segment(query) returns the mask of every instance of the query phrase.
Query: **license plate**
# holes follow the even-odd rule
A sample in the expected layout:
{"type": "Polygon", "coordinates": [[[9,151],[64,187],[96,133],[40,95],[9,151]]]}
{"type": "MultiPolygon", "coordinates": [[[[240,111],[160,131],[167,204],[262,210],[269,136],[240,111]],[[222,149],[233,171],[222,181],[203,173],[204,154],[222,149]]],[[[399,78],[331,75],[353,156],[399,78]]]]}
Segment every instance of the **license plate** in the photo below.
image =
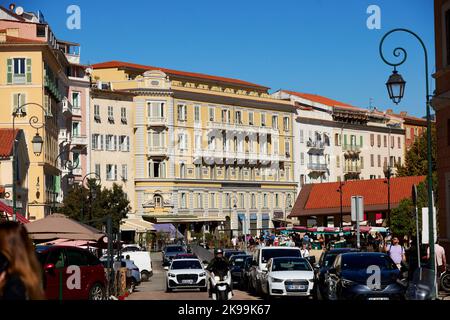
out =
{"type": "Polygon", "coordinates": [[[288,289],[291,290],[305,290],[306,288],[306,286],[302,285],[288,285],[288,289]]]}
{"type": "Polygon", "coordinates": [[[182,280],[182,284],[193,284],[193,280],[182,280]]]}
{"type": "Polygon", "coordinates": [[[389,298],[387,297],[369,297],[368,300],[389,300],[389,298]]]}

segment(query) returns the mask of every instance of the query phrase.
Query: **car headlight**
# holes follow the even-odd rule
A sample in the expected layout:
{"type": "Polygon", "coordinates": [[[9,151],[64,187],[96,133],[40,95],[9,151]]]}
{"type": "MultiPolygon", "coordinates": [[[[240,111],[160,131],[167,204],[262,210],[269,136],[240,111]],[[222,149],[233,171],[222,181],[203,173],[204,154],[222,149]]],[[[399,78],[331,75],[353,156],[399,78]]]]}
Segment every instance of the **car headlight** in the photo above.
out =
{"type": "Polygon", "coordinates": [[[341,282],[343,287],[349,287],[354,285],[356,283],[350,280],[344,279],[343,278],[341,282]]]}
{"type": "Polygon", "coordinates": [[[203,272],[199,274],[199,277],[205,277],[206,276],[206,272],[203,272]]]}
{"type": "Polygon", "coordinates": [[[271,281],[275,283],[279,283],[283,282],[283,279],[279,279],[277,278],[271,277],[271,281]]]}
{"type": "Polygon", "coordinates": [[[214,277],[215,281],[220,281],[220,277],[218,276],[216,276],[214,277]]]}
{"type": "Polygon", "coordinates": [[[175,277],[176,275],[172,273],[168,273],[168,276],[171,277],[175,277]]]}

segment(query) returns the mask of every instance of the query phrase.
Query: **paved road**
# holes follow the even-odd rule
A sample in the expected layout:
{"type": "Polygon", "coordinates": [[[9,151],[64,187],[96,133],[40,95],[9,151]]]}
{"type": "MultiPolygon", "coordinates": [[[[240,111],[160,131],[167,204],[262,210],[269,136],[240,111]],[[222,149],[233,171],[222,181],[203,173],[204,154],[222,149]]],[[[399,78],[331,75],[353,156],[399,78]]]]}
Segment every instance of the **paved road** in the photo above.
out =
{"type": "MultiPolygon", "coordinates": [[[[166,278],[165,271],[162,266],[162,258],[161,253],[153,253],[151,254],[153,265],[153,275],[149,281],[141,283],[131,295],[127,297],[127,300],[208,300],[208,293],[198,291],[178,291],[169,293],[165,292],[166,286],[165,282],[166,278]]],[[[260,298],[252,296],[245,292],[237,290],[234,290],[234,300],[257,300],[260,298]]],[[[209,260],[205,255],[207,255],[206,251],[198,250],[199,256],[202,260],[209,260]]]]}

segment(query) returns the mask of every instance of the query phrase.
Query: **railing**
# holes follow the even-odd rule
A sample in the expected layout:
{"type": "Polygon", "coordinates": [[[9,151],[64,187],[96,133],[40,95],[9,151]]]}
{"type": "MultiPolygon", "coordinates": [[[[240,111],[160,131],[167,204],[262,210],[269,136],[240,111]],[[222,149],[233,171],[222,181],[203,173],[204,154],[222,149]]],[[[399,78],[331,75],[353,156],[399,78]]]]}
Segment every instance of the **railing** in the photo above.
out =
{"type": "Polygon", "coordinates": [[[148,152],[149,155],[163,155],[167,154],[168,150],[167,147],[149,147],[148,152]]]}
{"type": "Polygon", "coordinates": [[[148,117],[147,120],[147,124],[152,126],[163,125],[165,126],[167,122],[166,118],[164,117],[148,117]]]}
{"type": "Polygon", "coordinates": [[[229,130],[236,131],[242,131],[256,133],[271,134],[275,134],[279,132],[279,130],[271,127],[264,126],[244,125],[246,124],[234,123],[222,122],[208,121],[207,125],[209,129],[229,130]]]}
{"type": "Polygon", "coordinates": [[[74,145],[87,145],[87,137],[82,135],[72,135],[71,139],[71,143],[74,145]]]}
{"type": "Polygon", "coordinates": [[[361,166],[357,165],[353,166],[345,166],[344,168],[344,172],[347,173],[361,173],[361,166]]]}
{"type": "Polygon", "coordinates": [[[24,74],[13,74],[13,76],[12,83],[15,84],[25,84],[26,82],[26,75],[24,74]]]}
{"type": "Polygon", "coordinates": [[[307,141],[307,147],[317,149],[324,149],[325,147],[325,143],[321,141],[307,141]]]}
{"type": "Polygon", "coordinates": [[[343,150],[346,151],[360,152],[362,147],[363,146],[357,145],[347,144],[345,145],[344,143],[343,148],[343,150]]]}
{"type": "Polygon", "coordinates": [[[309,170],[318,171],[327,171],[328,167],[327,164],[313,163],[309,163],[308,162],[307,167],[309,170]]]}

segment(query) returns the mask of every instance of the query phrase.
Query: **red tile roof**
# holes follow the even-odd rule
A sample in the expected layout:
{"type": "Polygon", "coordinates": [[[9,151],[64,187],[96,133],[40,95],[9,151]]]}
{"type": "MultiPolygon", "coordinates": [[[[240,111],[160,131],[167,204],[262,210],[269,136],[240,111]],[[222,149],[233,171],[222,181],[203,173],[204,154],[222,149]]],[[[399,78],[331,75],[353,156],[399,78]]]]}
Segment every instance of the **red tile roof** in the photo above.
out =
{"type": "Polygon", "coordinates": [[[17,136],[19,129],[16,129],[13,137],[13,130],[8,128],[1,128],[0,131],[0,158],[10,157],[12,154],[13,141],[15,136],[17,136]]]}
{"type": "Polygon", "coordinates": [[[142,70],[160,70],[170,75],[175,75],[195,78],[222,82],[249,87],[252,87],[261,90],[268,90],[269,88],[264,86],[236,79],[216,76],[203,74],[199,73],[189,72],[182,71],[164,68],[137,64],[119,61],[110,61],[108,62],[99,63],[91,65],[95,69],[118,68],[128,68],[142,70]]]}
{"type": "MultiPolygon", "coordinates": [[[[325,183],[307,185],[303,186],[292,211],[292,216],[304,216],[316,214],[336,213],[340,211],[340,201],[339,182],[325,183]]],[[[348,212],[351,205],[351,197],[359,195],[364,197],[364,204],[365,208],[377,208],[377,210],[384,210],[387,205],[387,188],[386,179],[374,179],[372,180],[354,180],[344,182],[343,188],[343,203],[344,211],[348,212]]],[[[419,184],[425,180],[425,176],[414,176],[412,177],[398,177],[390,179],[390,200],[392,208],[396,207],[402,199],[411,198],[411,192],[413,184],[419,184]]]]}
{"type": "Polygon", "coordinates": [[[350,108],[356,110],[365,110],[360,108],[359,108],[346,103],[345,103],[335,100],[322,96],[314,94],[302,93],[293,91],[283,90],[282,91],[288,94],[292,95],[305,99],[318,103],[319,103],[333,107],[337,107],[350,108]]]}
{"type": "MultiPolygon", "coordinates": [[[[43,40],[38,40],[23,38],[16,37],[10,36],[6,36],[6,43],[19,44],[44,44],[47,42],[43,40]]],[[[1,45],[1,41],[0,43],[1,45]]]]}

